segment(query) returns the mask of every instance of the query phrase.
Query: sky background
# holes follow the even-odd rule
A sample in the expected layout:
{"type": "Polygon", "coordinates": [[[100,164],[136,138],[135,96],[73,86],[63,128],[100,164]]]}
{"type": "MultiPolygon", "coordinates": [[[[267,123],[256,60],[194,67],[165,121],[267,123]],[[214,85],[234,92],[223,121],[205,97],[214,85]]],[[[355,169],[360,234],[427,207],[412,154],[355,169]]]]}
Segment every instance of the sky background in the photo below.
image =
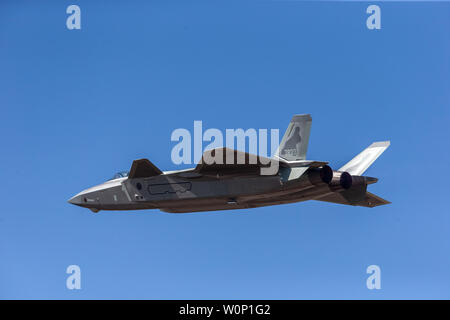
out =
{"type": "Polygon", "coordinates": [[[450,2],[395,2],[209,1],[78,1],[1,1],[0,6],[0,76],[2,199],[0,214],[0,298],[59,299],[405,299],[450,299],[449,143],[450,135],[450,2]],[[282,135],[293,114],[310,113],[313,118],[308,154],[309,159],[328,161],[335,170],[374,141],[391,140],[391,146],[365,174],[381,179],[368,189],[393,204],[370,209],[314,201],[246,210],[171,215],[155,210],[92,213],[86,209],[68,204],[66,200],[83,189],[103,182],[117,172],[130,169],[132,160],[145,157],[164,170],[187,168],[171,163],[171,132],[178,127],[192,130],[194,120],[203,120],[203,128],[279,128],[282,135]],[[365,9],[373,2],[381,5],[382,30],[367,30],[365,9]],[[74,3],[81,7],[82,30],[66,29],[66,7],[74,3]],[[72,264],[80,265],[82,290],[66,289],[66,267],[72,264]],[[373,264],[381,267],[381,290],[366,289],[366,267],[373,264]]]}

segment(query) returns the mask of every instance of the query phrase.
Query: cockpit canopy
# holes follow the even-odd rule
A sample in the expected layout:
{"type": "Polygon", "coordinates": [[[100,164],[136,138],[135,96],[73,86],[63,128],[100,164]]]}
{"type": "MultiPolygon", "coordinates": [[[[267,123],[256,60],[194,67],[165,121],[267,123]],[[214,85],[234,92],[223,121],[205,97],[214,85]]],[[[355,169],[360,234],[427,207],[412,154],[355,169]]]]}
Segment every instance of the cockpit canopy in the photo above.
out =
{"type": "Polygon", "coordinates": [[[128,171],[122,171],[117,173],[110,179],[109,180],[119,179],[118,178],[128,177],[129,173],[128,171]]]}

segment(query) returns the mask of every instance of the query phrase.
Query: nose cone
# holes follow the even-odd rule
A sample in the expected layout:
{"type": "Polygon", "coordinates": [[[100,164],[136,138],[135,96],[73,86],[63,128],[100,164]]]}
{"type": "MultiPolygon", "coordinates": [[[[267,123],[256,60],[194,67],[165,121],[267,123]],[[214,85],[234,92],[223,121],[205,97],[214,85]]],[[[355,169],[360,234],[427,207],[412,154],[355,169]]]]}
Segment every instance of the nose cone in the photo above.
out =
{"type": "Polygon", "coordinates": [[[67,201],[72,204],[82,206],[80,205],[84,204],[83,196],[78,194],[74,196],[67,201]]]}
{"type": "Polygon", "coordinates": [[[97,212],[100,208],[100,199],[101,189],[97,186],[82,191],[71,198],[67,201],[71,204],[79,206],[93,210],[97,210],[97,212]]]}
{"type": "MultiPolygon", "coordinates": [[[[96,212],[102,208],[102,205],[100,200],[106,190],[108,190],[112,187],[110,181],[102,184],[89,188],[80,192],[68,200],[69,203],[79,206],[91,209],[91,210],[96,212]]],[[[120,182],[116,185],[120,187],[120,182]]]]}

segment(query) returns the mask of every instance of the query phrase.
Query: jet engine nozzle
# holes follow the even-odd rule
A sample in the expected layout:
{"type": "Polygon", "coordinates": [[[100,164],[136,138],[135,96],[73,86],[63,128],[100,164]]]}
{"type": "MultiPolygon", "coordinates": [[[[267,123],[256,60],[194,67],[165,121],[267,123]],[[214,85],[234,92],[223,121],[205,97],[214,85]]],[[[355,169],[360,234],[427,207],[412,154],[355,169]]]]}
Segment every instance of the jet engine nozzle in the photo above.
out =
{"type": "Polygon", "coordinates": [[[347,172],[342,172],[340,176],[340,181],[339,181],[342,188],[346,189],[350,189],[353,184],[353,177],[347,172]]]}
{"type": "Polygon", "coordinates": [[[371,183],[375,183],[371,180],[368,181],[367,177],[361,176],[354,176],[350,174],[347,172],[334,172],[333,180],[331,184],[336,186],[339,184],[340,187],[347,190],[353,187],[356,187],[366,185],[370,182],[371,183]]]}
{"type": "Polygon", "coordinates": [[[376,182],[374,178],[369,178],[373,180],[367,180],[366,177],[360,176],[352,176],[349,172],[334,171],[327,165],[322,166],[324,167],[310,169],[308,172],[308,177],[311,183],[315,185],[322,184],[324,183],[329,185],[330,189],[335,191],[344,189],[346,190],[352,188],[352,186],[357,186],[376,182]]]}
{"type": "Polygon", "coordinates": [[[324,167],[318,168],[313,168],[308,170],[308,177],[310,182],[315,185],[320,184],[324,184],[322,183],[328,184],[332,181],[333,175],[333,170],[327,165],[322,166],[324,167]]]}
{"type": "Polygon", "coordinates": [[[348,189],[352,187],[353,183],[353,177],[347,172],[345,172],[333,171],[333,176],[329,184],[330,188],[333,190],[344,189],[348,189]]]}
{"type": "Polygon", "coordinates": [[[328,184],[332,181],[333,175],[333,170],[328,165],[324,165],[320,170],[320,177],[321,181],[328,184]]]}

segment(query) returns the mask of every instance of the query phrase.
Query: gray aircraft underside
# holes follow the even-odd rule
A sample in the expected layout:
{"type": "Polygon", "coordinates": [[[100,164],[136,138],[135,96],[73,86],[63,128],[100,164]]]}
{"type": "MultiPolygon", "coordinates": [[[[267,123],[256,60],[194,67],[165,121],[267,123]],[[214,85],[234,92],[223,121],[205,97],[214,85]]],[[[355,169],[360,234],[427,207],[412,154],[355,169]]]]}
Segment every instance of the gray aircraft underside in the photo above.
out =
{"type": "Polygon", "coordinates": [[[312,200],[316,200],[356,206],[373,207],[391,203],[367,191],[367,185],[377,182],[376,178],[361,175],[389,146],[389,141],[373,143],[349,162],[337,171],[333,170],[324,162],[306,160],[311,121],[310,115],[297,115],[293,117],[274,157],[270,159],[258,157],[256,161],[247,153],[223,148],[206,151],[201,161],[195,168],[168,172],[163,172],[146,159],[134,160],[129,173],[83,191],[71,198],[70,203],[91,209],[94,213],[100,210],[118,210],[159,209],[166,212],[178,213],[251,208],[312,200]],[[261,170],[275,164],[276,169],[263,174],[261,170]],[[231,155],[235,162],[229,163],[225,157],[231,155]],[[221,160],[212,163],[211,159],[221,160]]]}

